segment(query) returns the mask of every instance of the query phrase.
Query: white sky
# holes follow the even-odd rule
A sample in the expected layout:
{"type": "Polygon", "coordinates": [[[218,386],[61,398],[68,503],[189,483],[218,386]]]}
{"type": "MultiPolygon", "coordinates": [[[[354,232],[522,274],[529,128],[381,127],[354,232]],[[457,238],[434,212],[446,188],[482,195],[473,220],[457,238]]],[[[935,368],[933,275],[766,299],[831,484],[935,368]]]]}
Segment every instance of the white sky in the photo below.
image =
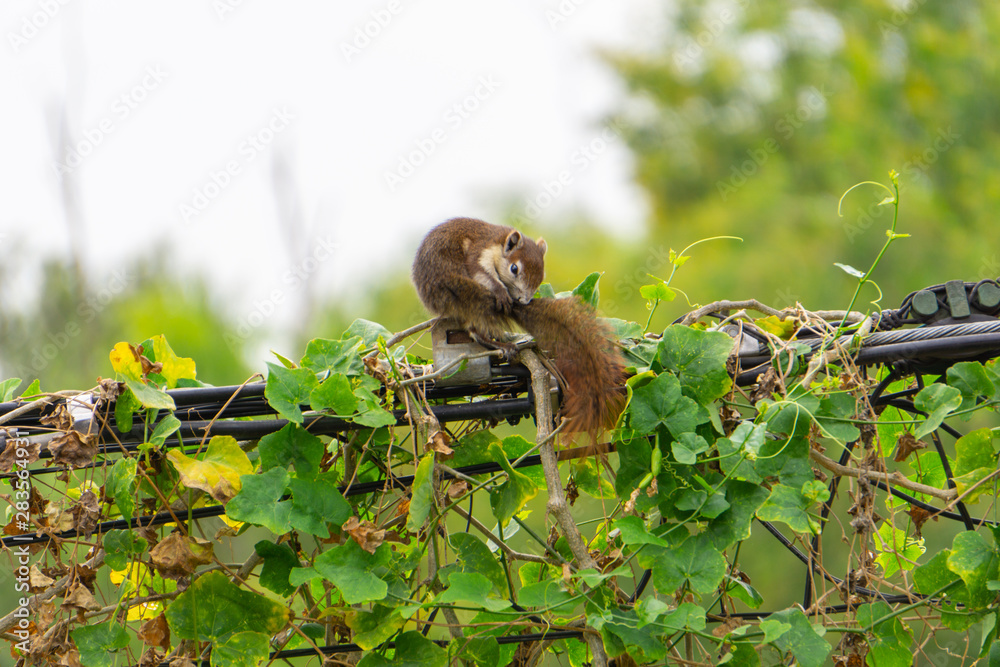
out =
{"type": "Polygon", "coordinates": [[[374,270],[407,265],[421,234],[437,222],[460,214],[494,219],[504,198],[516,195],[524,208],[565,170],[569,184],[538,217],[541,231],[574,210],[582,210],[608,228],[633,237],[641,232],[646,211],[642,196],[630,182],[631,161],[620,140],[586,158],[578,149],[592,142],[601,149],[601,120],[620,105],[623,87],[595,53],[600,48],[628,48],[646,36],[660,4],[652,0],[519,0],[504,2],[457,0],[388,0],[348,2],[236,0],[133,2],[102,0],[1,0],[0,25],[0,256],[22,268],[18,285],[4,286],[4,295],[29,293],[41,257],[68,254],[70,243],[55,170],[55,111],[67,105],[75,145],[88,155],[68,163],[80,195],[84,260],[89,274],[100,280],[128,258],[154,253],[161,243],[172,247],[183,271],[202,270],[216,283],[237,318],[276,288],[287,289],[289,268],[329,243],[337,249],[313,270],[324,290],[340,294],[374,270]],[[305,230],[299,238],[280,227],[272,175],[276,156],[288,163],[305,230]],[[392,188],[385,177],[411,155],[423,162],[392,188]],[[344,51],[366,27],[375,35],[349,55],[344,51]],[[465,100],[472,109],[460,116],[452,107],[465,100]],[[233,176],[219,175],[229,163],[239,169],[233,176]]]}

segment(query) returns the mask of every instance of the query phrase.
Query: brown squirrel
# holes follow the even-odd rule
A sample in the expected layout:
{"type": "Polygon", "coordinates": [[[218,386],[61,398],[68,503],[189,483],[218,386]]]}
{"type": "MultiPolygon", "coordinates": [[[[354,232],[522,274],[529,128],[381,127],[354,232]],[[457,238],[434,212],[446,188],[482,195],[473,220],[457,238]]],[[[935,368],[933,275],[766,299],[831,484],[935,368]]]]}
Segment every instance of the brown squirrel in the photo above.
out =
{"type": "Polygon", "coordinates": [[[503,350],[509,359],[516,349],[503,338],[512,321],[532,335],[539,346],[553,354],[556,367],[565,382],[565,398],[561,414],[569,420],[565,431],[594,433],[611,426],[621,410],[623,398],[619,385],[624,377],[624,363],[609,328],[597,318],[592,309],[577,298],[532,298],[544,276],[544,255],[548,247],[544,240],[533,241],[514,229],[470,218],[454,218],[434,227],[424,238],[413,261],[412,278],[422,302],[434,315],[460,320],[477,342],[491,348],[503,350]]]}

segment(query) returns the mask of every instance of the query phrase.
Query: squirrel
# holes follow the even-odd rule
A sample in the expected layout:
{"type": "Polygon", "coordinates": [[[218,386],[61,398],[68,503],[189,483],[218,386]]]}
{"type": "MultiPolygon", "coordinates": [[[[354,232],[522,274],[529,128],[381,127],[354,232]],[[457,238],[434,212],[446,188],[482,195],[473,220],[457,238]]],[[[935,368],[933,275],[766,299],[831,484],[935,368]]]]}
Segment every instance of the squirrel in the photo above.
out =
{"type": "Polygon", "coordinates": [[[412,279],[421,300],[432,314],[460,320],[475,341],[489,348],[503,350],[509,360],[516,351],[515,345],[504,341],[505,331],[514,322],[534,337],[539,347],[552,353],[556,369],[564,380],[565,400],[560,414],[568,420],[565,431],[595,433],[611,426],[622,409],[623,396],[619,386],[624,377],[624,363],[609,327],[598,319],[593,310],[578,298],[533,298],[544,276],[544,255],[547,249],[545,239],[532,240],[511,227],[496,225],[472,218],[454,218],[436,226],[425,236],[418,249],[412,269],[412,279]]]}

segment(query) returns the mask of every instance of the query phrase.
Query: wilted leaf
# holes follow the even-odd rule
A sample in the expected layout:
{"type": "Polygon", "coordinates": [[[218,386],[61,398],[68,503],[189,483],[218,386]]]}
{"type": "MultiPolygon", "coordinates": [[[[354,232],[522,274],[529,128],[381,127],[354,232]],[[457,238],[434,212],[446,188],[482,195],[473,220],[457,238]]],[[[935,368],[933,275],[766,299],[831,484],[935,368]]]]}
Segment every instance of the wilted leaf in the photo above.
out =
{"type": "Polygon", "coordinates": [[[170,633],[165,614],[161,614],[145,622],[139,629],[136,637],[145,644],[152,646],[157,646],[165,650],[169,650],[170,646],[170,633]]]}
{"type": "Polygon", "coordinates": [[[356,516],[352,516],[343,523],[342,528],[359,546],[370,554],[374,554],[377,548],[383,543],[386,531],[383,529],[378,529],[371,521],[367,520],[360,523],[356,516]]]}
{"type": "Polygon", "coordinates": [[[53,465],[77,468],[83,467],[91,463],[97,455],[97,441],[95,437],[90,435],[84,435],[76,431],[71,431],[57,435],[49,442],[48,449],[53,455],[53,465]]]}
{"type": "Polygon", "coordinates": [[[161,576],[170,579],[179,579],[193,573],[199,565],[211,563],[213,554],[213,546],[211,542],[194,537],[186,536],[176,532],[171,534],[153,548],[150,552],[152,563],[161,576]]]}
{"type": "Polygon", "coordinates": [[[894,458],[895,462],[902,462],[911,454],[916,451],[927,448],[927,444],[915,438],[908,430],[902,433],[897,441],[894,458]]]}
{"type": "Polygon", "coordinates": [[[182,482],[186,487],[203,490],[220,502],[226,502],[238,493],[242,487],[240,476],[253,473],[253,467],[247,456],[239,447],[232,436],[214,436],[209,443],[206,452],[199,459],[187,456],[178,449],[173,449],[168,452],[167,457],[178,471],[182,482]]]}

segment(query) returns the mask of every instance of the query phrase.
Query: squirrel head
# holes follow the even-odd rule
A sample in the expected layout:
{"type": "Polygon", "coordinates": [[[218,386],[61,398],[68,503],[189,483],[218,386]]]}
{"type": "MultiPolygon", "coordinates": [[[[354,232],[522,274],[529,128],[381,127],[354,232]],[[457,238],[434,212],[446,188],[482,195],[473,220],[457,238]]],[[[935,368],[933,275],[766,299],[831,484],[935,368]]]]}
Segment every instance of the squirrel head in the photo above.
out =
{"type": "Polygon", "coordinates": [[[530,303],[544,276],[544,255],[547,249],[547,244],[541,237],[536,241],[526,237],[516,230],[512,230],[505,239],[496,270],[501,281],[507,288],[513,300],[523,305],[530,303]]]}

